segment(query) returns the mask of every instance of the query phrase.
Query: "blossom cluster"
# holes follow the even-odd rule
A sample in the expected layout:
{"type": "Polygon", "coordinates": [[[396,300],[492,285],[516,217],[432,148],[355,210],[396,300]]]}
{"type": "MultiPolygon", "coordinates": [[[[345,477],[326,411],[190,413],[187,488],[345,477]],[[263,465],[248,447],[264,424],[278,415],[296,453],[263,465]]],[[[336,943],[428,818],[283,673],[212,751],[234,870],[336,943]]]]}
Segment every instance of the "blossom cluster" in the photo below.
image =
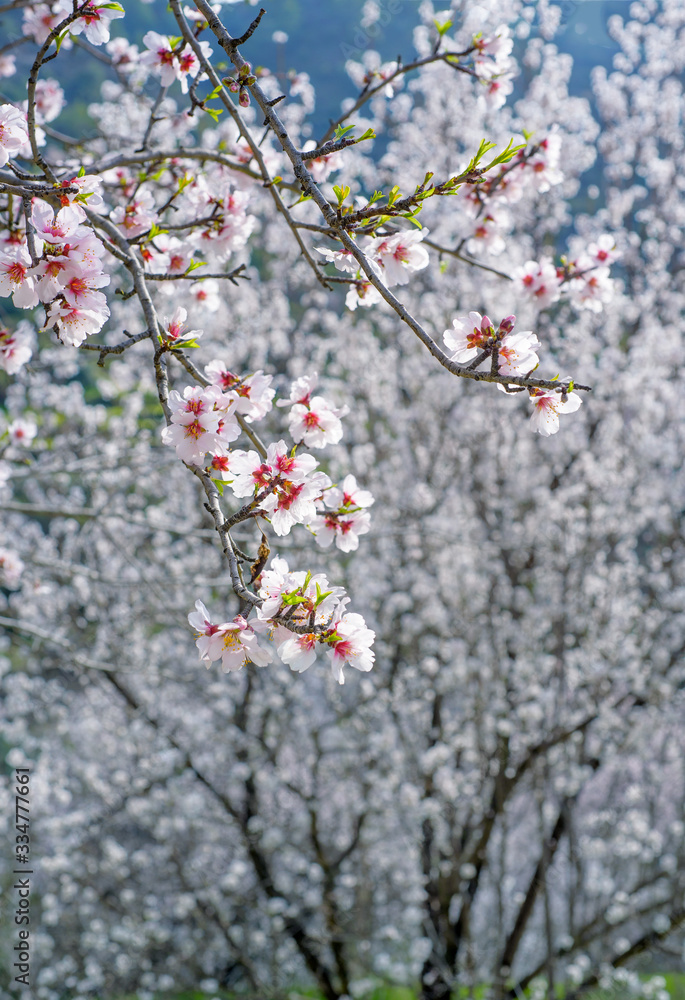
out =
{"type": "MultiPolygon", "coordinates": [[[[376,237],[362,237],[358,242],[359,249],[365,256],[373,272],[389,287],[407,284],[411,274],[428,266],[429,256],[426,248],[420,245],[429,232],[426,228],[419,231],[402,231],[376,237]]],[[[368,307],[382,301],[381,294],[362,272],[353,254],[347,250],[333,250],[317,246],[319,252],[340,271],[355,275],[355,280],[346,296],[346,306],[353,311],[360,305],[368,307]]]]}
{"type": "MultiPolygon", "coordinates": [[[[541,345],[536,335],[531,331],[513,332],[516,317],[512,315],[504,318],[496,331],[489,317],[473,311],[466,317],[458,317],[453,320],[452,327],[444,332],[443,339],[451,354],[450,359],[462,364],[478,359],[483,360],[497,351],[497,373],[506,376],[528,376],[537,368],[539,361],[536,351],[541,345]]],[[[575,412],[582,403],[580,396],[572,391],[572,385],[561,382],[558,389],[545,389],[537,387],[529,387],[528,391],[534,410],[531,420],[531,429],[546,437],[559,430],[559,414],[575,412]]],[[[498,383],[498,388],[507,392],[507,386],[498,383]]]]}
{"type": "Polygon", "coordinates": [[[614,238],[609,234],[602,234],[575,255],[573,259],[561,258],[561,264],[556,267],[550,259],[529,260],[513,274],[514,280],[527,298],[533,300],[541,308],[546,308],[556,302],[564,295],[576,310],[584,309],[599,313],[610,302],[613,295],[613,282],[610,276],[610,265],[620,257],[620,253],[616,248],[614,238]]]}
{"type": "Polygon", "coordinates": [[[373,667],[374,654],[371,648],[376,634],[366,627],[363,616],[344,610],[349,600],[341,587],[331,587],[324,575],[290,571],[286,560],[277,557],[272,560],[271,568],[261,574],[259,592],[262,602],[255,617],[249,622],[239,614],[232,622],[213,623],[204,604],[198,600],[188,620],[195,633],[200,659],[208,664],[221,659],[223,671],[239,671],[248,661],[262,667],[273,660],[272,652],[258,643],[258,636],[267,635],[275,644],[279,658],[294,671],[302,672],[315,662],[318,649],[323,646],[329,653],[333,675],[339,684],[345,683],[343,667],[347,664],[365,673],[373,667]]]}
{"type": "MultiPolygon", "coordinates": [[[[334,407],[321,396],[313,395],[317,375],[300,377],[292,383],[288,399],[278,401],[279,406],[289,407],[289,430],[296,444],[290,449],[282,439],[269,445],[264,454],[229,447],[242,431],[238,417],[251,422],[259,420],[271,409],[274,393],[270,378],[260,371],[241,379],[216,358],[205,367],[208,386],[186,387],[182,395],[174,390],[169,396],[170,423],[162,430],[162,439],[188,464],[204,467],[223,490],[226,485],[237,499],[245,500],[247,515],[267,517],[276,535],[286,536],[297,523],[306,526],[323,549],[334,543],[343,552],[355,551],[371,524],[368,509],[375,501],[370,492],[359,488],[352,474],[337,487],[319,467],[317,459],[302,448],[324,448],[342,437],[341,416],[346,412],[334,407]]],[[[297,671],[305,670],[316,659],[316,650],[324,643],[330,654],[334,677],[343,684],[343,665],[347,662],[363,671],[371,669],[373,635],[360,615],[345,612],[347,601],[342,588],[330,587],[324,576],[290,572],[285,562],[277,558],[257,580],[262,604],[250,621],[239,615],[232,622],[214,623],[200,600],[190,617],[201,659],[209,663],[221,659],[224,670],[237,670],[249,661],[261,666],[271,661],[272,653],[258,644],[258,636],[267,630],[277,645],[279,658],[297,671]]]]}
{"type": "MultiPolygon", "coordinates": [[[[41,302],[47,306],[45,328],[55,328],[60,340],[67,345],[78,346],[88,335],[99,331],[109,316],[109,309],[105,296],[99,289],[109,284],[111,278],[103,270],[100,258],[104,255],[104,245],[88,227],[82,225],[86,214],[74,195],[70,197],[65,191],[64,200],[67,204],[56,213],[51,206],[40,199],[33,200],[30,222],[35,259],[32,260],[27,233],[18,228],[0,233],[0,296],[12,296],[14,307],[26,309],[33,308],[41,302]]],[[[26,350],[16,346],[16,342],[9,345],[12,364],[16,366],[18,357],[26,357],[26,350]]]]}
{"type": "Polygon", "coordinates": [[[491,36],[484,37],[481,33],[474,37],[473,42],[474,49],[473,62],[475,74],[484,85],[487,104],[492,109],[502,108],[506,101],[506,97],[514,90],[512,81],[516,66],[515,62],[511,57],[513,42],[508,26],[501,24],[491,36]]]}
{"type": "Polygon", "coordinates": [[[506,244],[504,238],[511,229],[514,221],[508,207],[519,202],[527,190],[532,190],[539,194],[544,193],[564,179],[559,167],[561,155],[561,136],[557,128],[553,128],[528,150],[520,150],[512,161],[501,166],[499,170],[484,178],[477,184],[463,184],[457,195],[467,218],[472,220],[467,238],[466,249],[472,254],[487,253],[492,256],[497,256],[504,252],[506,244]]]}

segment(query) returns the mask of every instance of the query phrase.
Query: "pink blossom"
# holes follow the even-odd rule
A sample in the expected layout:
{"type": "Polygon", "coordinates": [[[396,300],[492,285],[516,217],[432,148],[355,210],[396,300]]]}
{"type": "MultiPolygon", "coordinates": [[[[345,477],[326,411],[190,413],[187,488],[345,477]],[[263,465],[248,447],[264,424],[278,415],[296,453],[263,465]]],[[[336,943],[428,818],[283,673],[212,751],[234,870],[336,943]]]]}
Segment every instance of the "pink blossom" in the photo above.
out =
{"type": "Polygon", "coordinates": [[[355,311],[358,306],[370,307],[383,301],[379,291],[370,281],[358,280],[352,285],[347,293],[345,301],[347,306],[351,311],[355,311]]]}
{"type": "Polygon", "coordinates": [[[13,588],[17,587],[20,581],[25,565],[18,555],[13,551],[4,547],[0,547],[0,581],[8,588],[13,588]]]}
{"type": "Polygon", "coordinates": [[[187,386],[182,396],[174,389],[169,395],[168,405],[171,411],[170,424],[162,429],[162,440],[164,444],[175,447],[177,456],[189,465],[202,465],[206,453],[215,450],[217,446],[217,437],[222,416],[222,411],[216,407],[222,400],[222,392],[215,386],[204,387],[198,386],[187,386]]]}
{"type": "Polygon", "coordinates": [[[125,206],[117,206],[110,214],[110,220],[122,229],[125,235],[132,238],[149,230],[156,221],[156,216],[154,199],[151,193],[146,190],[139,190],[134,199],[125,206]]]}
{"type": "Polygon", "coordinates": [[[52,207],[42,200],[34,199],[31,220],[37,235],[42,240],[51,244],[64,244],[74,236],[85,235],[86,230],[81,227],[82,214],[74,206],[68,205],[60,209],[56,216],[52,207]]]}
{"type": "Polygon", "coordinates": [[[32,419],[22,418],[17,418],[9,424],[7,429],[11,442],[15,445],[26,447],[32,442],[36,435],[38,429],[36,423],[32,419]]]}
{"type": "Polygon", "coordinates": [[[185,330],[185,323],[187,319],[187,312],[184,307],[178,306],[171,317],[164,317],[162,335],[162,340],[169,345],[180,346],[194,340],[200,339],[204,333],[201,329],[191,330],[185,330]]]}
{"type": "Polygon", "coordinates": [[[11,156],[17,154],[28,141],[28,128],[25,114],[11,104],[2,104],[0,108],[0,167],[5,166],[11,156]]]}
{"type": "Polygon", "coordinates": [[[589,244],[587,248],[587,256],[592,260],[593,264],[607,267],[621,257],[621,252],[616,249],[615,240],[610,234],[601,234],[595,242],[589,244]]]}
{"type": "Polygon", "coordinates": [[[503,337],[498,353],[498,370],[501,375],[525,375],[535,369],[539,363],[539,358],[535,352],[541,345],[533,331],[508,333],[503,337]]]}
{"type": "Polygon", "coordinates": [[[216,359],[205,366],[205,373],[210,382],[220,386],[227,395],[234,400],[233,411],[243,415],[249,423],[261,419],[272,409],[272,401],[275,391],[271,386],[273,376],[266,375],[260,370],[249,376],[241,378],[228,370],[222,362],[216,359]]]}
{"type": "Polygon", "coordinates": [[[38,295],[35,278],[30,274],[31,260],[27,250],[23,245],[14,245],[0,253],[0,296],[12,296],[13,303],[18,308],[32,308],[38,304],[38,295]]]}
{"type": "Polygon", "coordinates": [[[526,294],[534,299],[539,308],[545,308],[558,300],[560,295],[561,280],[553,263],[546,258],[540,262],[534,261],[528,261],[520,268],[515,271],[512,276],[514,280],[526,294]]]}
{"type": "Polygon", "coordinates": [[[16,72],[16,63],[14,54],[8,53],[0,54],[0,78],[4,77],[7,78],[13,76],[16,72]]]}
{"type": "Polygon", "coordinates": [[[459,317],[454,319],[452,325],[453,329],[444,331],[443,338],[448,350],[452,351],[451,359],[461,364],[468,362],[477,356],[490,342],[495,333],[494,328],[489,318],[474,311],[469,313],[467,317],[459,317]]]}
{"type": "Polygon", "coordinates": [[[88,335],[99,331],[109,315],[108,306],[103,310],[80,309],[74,306],[70,306],[58,299],[51,304],[48,311],[44,329],[57,328],[57,335],[62,342],[69,346],[78,346],[85,340],[88,335]]]}
{"type": "Polygon", "coordinates": [[[86,215],[82,205],[97,211],[105,206],[100,190],[103,181],[98,175],[76,175],[68,180],[62,180],[62,188],[77,188],[76,194],[63,190],[60,194],[60,201],[63,206],[72,205],[78,214],[81,222],[85,221],[86,215]]]}
{"type": "Polygon", "coordinates": [[[311,375],[305,375],[298,378],[291,384],[289,398],[286,400],[281,400],[277,401],[276,406],[281,407],[292,405],[294,403],[299,403],[305,406],[309,405],[311,394],[318,380],[318,373],[315,372],[311,375]]]}
{"type": "Polygon", "coordinates": [[[371,649],[376,634],[367,628],[363,616],[350,612],[334,620],[322,639],[331,646],[330,652],[333,675],[339,684],[344,684],[343,666],[347,664],[365,673],[372,669],[375,655],[371,649]]]}
{"type": "MultiPolygon", "coordinates": [[[[328,176],[333,172],[341,168],[343,163],[341,152],[335,152],[328,155],[320,156],[316,158],[306,160],[305,165],[307,169],[311,174],[316,184],[320,184],[327,180],[328,176]]],[[[316,148],[316,143],[312,140],[308,140],[303,147],[303,152],[307,152],[316,148]]]]}
{"type": "Polygon", "coordinates": [[[210,654],[213,659],[221,659],[223,672],[238,671],[248,662],[252,662],[259,666],[265,666],[274,659],[271,651],[260,646],[253,627],[261,623],[257,618],[250,625],[242,616],[238,615],[232,622],[221,625],[220,630],[210,643],[210,654]]]}
{"type": "Polygon", "coordinates": [[[316,501],[322,493],[322,484],[319,478],[312,477],[311,479],[297,482],[286,480],[280,481],[277,487],[262,500],[259,508],[269,513],[273,531],[280,536],[286,536],[294,525],[300,523],[304,524],[308,523],[316,517],[316,501]]]}
{"type": "Polygon", "coordinates": [[[489,108],[496,110],[504,106],[507,98],[513,92],[513,82],[512,77],[507,74],[502,74],[485,81],[484,80],[486,102],[489,108]]]}
{"type": "Polygon", "coordinates": [[[294,634],[279,645],[277,650],[279,658],[295,672],[302,672],[306,670],[315,662],[317,655],[317,646],[318,638],[316,633],[306,633],[304,634],[294,634]]]}
{"type": "Polygon", "coordinates": [[[561,136],[555,126],[550,132],[539,144],[539,148],[534,155],[527,160],[526,169],[533,176],[537,190],[541,193],[548,191],[550,187],[559,183],[563,180],[563,174],[559,168],[561,152],[561,136]]]}
{"type": "MultiPolygon", "coordinates": [[[[149,30],[142,38],[147,50],[140,57],[141,64],[148,66],[153,73],[160,76],[162,86],[166,87],[171,86],[177,79],[180,83],[182,93],[188,93],[188,74],[196,74],[199,67],[199,61],[193,50],[183,43],[183,47],[173,47],[171,38],[149,30]]],[[[205,57],[211,56],[211,47],[208,42],[202,41],[198,43],[205,57]]]]}
{"type": "Polygon", "coordinates": [[[209,613],[201,600],[196,600],[195,605],[196,611],[189,614],[188,619],[189,623],[196,633],[196,645],[199,651],[201,659],[211,662],[212,658],[209,654],[210,640],[220,631],[220,626],[211,622],[209,613]]]}
{"type": "Polygon", "coordinates": [[[494,35],[487,37],[477,36],[472,40],[475,47],[474,60],[474,68],[477,75],[484,79],[489,79],[501,72],[509,65],[513,44],[509,27],[503,24],[496,29],[494,35]]]}
{"type": "Polygon", "coordinates": [[[187,293],[193,298],[197,305],[212,313],[217,312],[221,306],[221,300],[219,283],[214,279],[208,278],[192,283],[187,293]]]}
{"type": "Polygon", "coordinates": [[[606,304],[610,303],[614,293],[613,284],[608,267],[599,267],[593,266],[590,258],[579,258],[574,264],[583,272],[576,276],[572,274],[565,287],[568,293],[569,300],[576,309],[587,309],[597,313],[601,312],[606,304]]]}
{"type": "Polygon", "coordinates": [[[260,580],[259,594],[264,603],[258,610],[259,616],[273,626],[277,625],[279,616],[286,612],[295,624],[305,624],[314,612],[315,623],[327,622],[344,596],[344,588],[331,586],[324,574],[313,575],[302,571],[290,571],[286,560],[276,556],[271,562],[270,568],[262,573],[260,580]]]}
{"type": "MultiPolygon", "coordinates": [[[[124,9],[118,3],[110,2],[104,5],[99,5],[92,0],[88,0],[88,4],[83,11],[80,17],[69,26],[69,32],[76,36],[83,32],[90,43],[96,46],[108,42],[110,38],[110,21],[124,17],[124,9]]],[[[55,10],[62,18],[73,12],[73,5],[72,0],[60,0],[55,10]]]]}
{"type": "Polygon", "coordinates": [[[137,46],[132,44],[126,39],[122,37],[116,37],[106,44],[106,50],[111,57],[113,64],[119,72],[124,73],[132,72],[138,65],[140,56],[137,46]]]}
{"type": "Polygon", "coordinates": [[[399,232],[391,236],[374,238],[364,247],[365,252],[377,263],[381,270],[381,277],[388,286],[407,284],[411,274],[428,266],[429,256],[425,247],[418,245],[429,233],[428,229],[399,232]]]}
{"type": "Polygon", "coordinates": [[[73,264],[68,270],[67,279],[62,290],[63,296],[70,305],[81,308],[100,312],[109,315],[106,296],[95,289],[107,286],[110,282],[110,276],[103,273],[84,273],[80,270],[75,271],[73,264]]]}
{"type": "Polygon", "coordinates": [[[311,455],[295,456],[288,451],[284,441],[269,446],[264,460],[254,451],[247,452],[233,451],[231,458],[231,470],[234,476],[231,487],[236,497],[246,497],[267,491],[258,508],[271,516],[272,527],[278,535],[287,535],[294,524],[308,522],[316,516],[316,502],[325,488],[330,485],[330,480],[321,473],[314,473],[317,462],[311,455]]]}
{"type": "Polygon", "coordinates": [[[296,442],[304,442],[307,446],[319,449],[338,442],[342,438],[343,430],[340,418],[348,412],[347,408],[341,409],[334,408],[321,396],[312,397],[308,404],[295,403],[292,407],[289,416],[289,432],[296,442]]]}
{"type": "MultiPolygon", "coordinates": [[[[37,44],[42,45],[56,26],[64,19],[64,15],[60,13],[52,13],[50,6],[42,3],[34,7],[27,7],[23,16],[22,32],[26,36],[34,39],[37,44]]],[[[62,45],[63,49],[71,47],[71,40],[67,37],[62,45]]],[[[69,12],[74,9],[71,7],[69,12]]]]}
{"type": "Polygon", "coordinates": [[[327,511],[317,514],[316,518],[308,523],[308,527],[314,532],[317,544],[323,548],[327,548],[335,541],[336,547],[343,552],[356,551],[359,545],[359,536],[366,533],[370,530],[370,515],[365,511],[327,511]]]}
{"type": "Polygon", "coordinates": [[[209,613],[203,603],[199,600],[194,604],[197,610],[188,615],[189,623],[196,633],[196,643],[201,659],[209,663],[220,659],[225,672],[240,670],[248,660],[262,667],[273,660],[271,652],[259,646],[254,626],[264,628],[259,619],[250,624],[240,614],[231,622],[216,624],[211,622],[209,613]]]}
{"type": "Polygon", "coordinates": [[[354,475],[348,474],[343,480],[341,486],[335,486],[326,493],[326,504],[332,508],[340,507],[349,509],[370,507],[375,501],[370,491],[359,488],[354,475]]]}
{"type": "Polygon", "coordinates": [[[350,251],[346,249],[338,250],[333,250],[323,247],[317,247],[315,250],[325,256],[328,263],[333,263],[337,269],[343,272],[353,274],[357,273],[359,266],[358,262],[350,251]]]}
{"type": "Polygon", "coordinates": [[[498,215],[493,214],[493,209],[478,218],[473,232],[467,243],[469,253],[478,254],[484,251],[494,256],[501,254],[506,246],[502,233],[509,227],[509,215],[498,207],[498,215]]]}
{"type": "Polygon", "coordinates": [[[52,121],[58,117],[65,105],[65,99],[64,92],[57,80],[50,78],[37,80],[35,94],[36,120],[41,123],[52,121]]]}
{"type": "Polygon", "coordinates": [[[559,428],[559,414],[575,412],[581,406],[582,400],[578,394],[572,391],[568,392],[565,399],[563,394],[554,390],[550,390],[535,388],[529,388],[530,400],[535,408],[531,420],[531,428],[545,437],[556,433],[559,428]]]}
{"type": "Polygon", "coordinates": [[[29,361],[32,355],[33,329],[26,321],[21,321],[14,332],[0,327],[0,368],[4,369],[8,374],[15,374],[25,364],[29,361]]]}

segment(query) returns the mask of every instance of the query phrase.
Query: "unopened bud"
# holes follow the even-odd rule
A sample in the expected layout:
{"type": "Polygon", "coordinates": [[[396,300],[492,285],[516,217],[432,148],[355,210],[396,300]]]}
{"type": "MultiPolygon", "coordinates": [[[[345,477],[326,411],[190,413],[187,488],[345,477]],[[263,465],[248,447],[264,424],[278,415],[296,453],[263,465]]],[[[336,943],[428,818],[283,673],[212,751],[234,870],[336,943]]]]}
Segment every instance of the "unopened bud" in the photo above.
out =
{"type": "Polygon", "coordinates": [[[499,330],[501,334],[506,334],[510,333],[513,329],[515,324],[516,319],[515,315],[511,315],[506,317],[501,321],[500,325],[499,330]]]}
{"type": "Polygon", "coordinates": [[[488,316],[484,315],[481,322],[481,331],[484,336],[494,336],[494,328],[492,323],[488,316]]]}
{"type": "Polygon", "coordinates": [[[249,93],[245,89],[241,88],[239,96],[239,103],[241,107],[248,107],[250,104],[250,100],[249,93]]]}
{"type": "Polygon", "coordinates": [[[229,91],[233,93],[236,93],[241,89],[237,81],[233,79],[227,79],[227,83],[229,91]]]}

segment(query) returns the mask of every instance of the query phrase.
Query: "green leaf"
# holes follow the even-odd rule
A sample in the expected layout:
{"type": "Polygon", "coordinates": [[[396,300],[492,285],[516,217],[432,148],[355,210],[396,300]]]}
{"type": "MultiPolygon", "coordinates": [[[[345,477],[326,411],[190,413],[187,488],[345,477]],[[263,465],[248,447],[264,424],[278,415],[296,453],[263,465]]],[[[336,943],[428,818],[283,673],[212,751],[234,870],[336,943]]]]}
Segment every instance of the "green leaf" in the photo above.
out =
{"type": "Polygon", "coordinates": [[[451,27],[452,27],[453,21],[448,19],[444,24],[440,25],[435,19],[433,22],[438,33],[440,37],[444,36],[451,27]]]}
{"type": "Polygon", "coordinates": [[[389,192],[387,201],[388,207],[391,207],[398,199],[400,195],[400,190],[398,186],[394,185],[389,192]]]}
{"type": "Polygon", "coordinates": [[[333,189],[337,199],[339,207],[343,205],[350,192],[349,186],[342,186],[334,185],[333,189]]]}
{"type": "Polygon", "coordinates": [[[214,122],[217,123],[220,115],[223,114],[223,109],[219,109],[209,108],[205,107],[203,110],[209,115],[213,118],[214,122]]]}
{"type": "Polygon", "coordinates": [[[509,162],[517,152],[525,148],[525,143],[513,147],[513,138],[512,138],[505,149],[496,156],[486,167],[482,168],[484,172],[499,164],[509,162]]]}
{"type": "Polygon", "coordinates": [[[69,30],[67,28],[61,35],[57,36],[55,40],[56,47],[56,51],[58,54],[64,41],[69,34],[69,30]]]}
{"type": "Polygon", "coordinates": [[[356,127],[355,125],[345,126],[339,125],[335,130],[334,134],[336,139],[342,139],[345,135],[356,127]]]}
{"type": "Polygon", "coordinates": [[[488,151],[496,147],[496,143],[483,139],[480,143],[479,149],[468,165],[464,173],[468,173],[475,169],[482,158],[488,151]]]}
{"type": "Polygon", "coordinates": [[[196,261],[192,260],[184,273],[187,274],[201,267],[206,266],[206,262],[202,261],[196,261]]]}
{"type": "Polygon", "coordinates": [[[223,496],[224,488],[224,481],[210,477],[212,481],[218,489],[220,495],[223,496]]]}
{"type": "Polygon", "coordinates": [[[416,218],[416,214],[420,211],[420,207],[412,214],[406,214],[402,216],[407,219],[419,229],[423,228],[421,222],[416,218]]]}
{"type": "Polygon", "coordinates": [[[320,586],[317,581],[316,588],[317,596],[315,602],[314,601],[316,607],[325,600],[333,591],[321,592],[320,586]]]}
{"type": "Polygon", "coordinates": [[[574,383],[573,380],[570,380],[568,387],[568,392],[572,392],[574,387],[574,383]]]}
{"type": "Polygon", "coordinates": [[[528,131],[525,129],[521,129],[521,133],[526,141],[528,143],[534,134],[534,132],[532,131],[528,131]]]}
{"type": "Polygon", "coordinates": [[[81,177],[85,176],[85,168],[82,164],[78,172],[77,177],[81,177]]]}
{"type": "Polygon", "coordinates": [[[376,134],[373,128],[369,128],[363,135],[356,140],[357,143],[370,139],[376,138],[376,134]]]}

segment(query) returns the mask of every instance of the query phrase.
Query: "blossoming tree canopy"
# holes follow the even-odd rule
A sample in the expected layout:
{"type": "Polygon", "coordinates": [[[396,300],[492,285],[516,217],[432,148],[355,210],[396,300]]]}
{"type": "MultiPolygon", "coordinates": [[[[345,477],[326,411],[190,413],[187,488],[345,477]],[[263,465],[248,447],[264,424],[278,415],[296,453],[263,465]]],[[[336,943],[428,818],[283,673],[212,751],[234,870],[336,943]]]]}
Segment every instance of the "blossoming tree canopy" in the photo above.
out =
{"type": "MultiPolygon", "coordinates": [[[[0,366],[15,379],[52,344],[97,353],[100,368],[129,351],[148,364],[165,424],[160,437],[200,484],[241,608],[234,621],[215,625],[201,602],[189,618],[202,659],[233,671],[249,661],[262,666],[272,658],[267,643],[275,643],[283,660],[299,671],[313,663],[317,650],[328,650],[335,678],[342,683],[344,663],[365,671],[371,667],[373,633],[358,613],[346,611],[347,595],[314,575],[288,582],[284,597],[266,617],[265,572],[270,550],[266,530],[283,539],[295,529],[345,554],[355,551],[370,528],[371,495],[349,473],[337,484],[314,455],[341,443],[348,405],[315,392],[316,373],[297,376],[277,406],[287,407],[288,444],[273,423],[274,376],[263,370],[237,372],[229,338],[220,357],[205,357],[204,375],[191,353],[208,354],[194,316],[199,307],[206,315],[219,310],[222,292],[249,278],[250,245],[268,200],[319,285],[332,292],[342,284],[347,309],[389,313],[416,335],[440,365],[457,378],[493,383],[508,394],[527,393],[535,409],[529,426],[544,436],[558,432],[560,415],[578,411],[585,385],[537,375],[545,344],[532,329],[514,333],[513,314],[495,325],[477,310],[455,318],[441,340],[394,295],[450,255],[467,266],[493,271],[488,261],[502,255],[512,223],[509,208],[530,192],[543,194],[562,182],[560,131],[517,135],[494,155],[495,143],[486,139],[449,174],[428,173],[412,188],[369,189],[358,178],[372,167],[373,128],[360,129],[355,116],[366,103],[387,100],[402,88],[406,74],[436,62],[453,67],[461,85],[480,87],[491,111],[504,107],[516,68],[508,26],[460,47],[449,36],[450,21],[439,25],[431,53],[410,64],[350,63],[349,72],[361,89],[355,104],[317,141],[300,142],[298,111],[292,112],[278,78],[245,62],[241,47],[260,30],[263,10],[239,37],[228,32],[229,15],[200,0],[191,8],[172,0],[168,31],[147,31],[140,48],[109,32],[125,11],[117,2],[25,4],[21,31],[34,48],[26,101],[0,105],[0,187],[3,228],[0,240],[0,294],[32,319],[11,319],[0,333],[0,366]],[[140,93],[158,84],[158,98],[135,137],[67,143],[52,127],[66,100],[54,73],[68,48],[87,45],[110,67],[127,114],[140,93]],[[457,244],[443,246],[420,221],[420,212],[439,201],[459,217],[463,235],[457,244]],[[236,528],[254,526],[261,555],[252,559],[234,539],[236,528]],[[267,444],[254,426],[261,421],[275,438],[267,444]],[[230,60],[229,75],[219,76],[217,56],[230,60]],[[240,502],[227,512],[228,496],[240,502]],[[168,103],[167,90],[182,102],[168,103]]],[[[604,233],[573,258],[531,260],[510,275],[499,272],[519,300],[543,308],[566,296],[576,309],[600,310],[611,294],[610,264],[618,257],[612,236],[604,233]]],[[[9,78],[18,73],[10,45],[3,49],[2,74],[9,78]]],[[[290,102],[303,91],[296,78],[291,79],[290,102]]]]}

